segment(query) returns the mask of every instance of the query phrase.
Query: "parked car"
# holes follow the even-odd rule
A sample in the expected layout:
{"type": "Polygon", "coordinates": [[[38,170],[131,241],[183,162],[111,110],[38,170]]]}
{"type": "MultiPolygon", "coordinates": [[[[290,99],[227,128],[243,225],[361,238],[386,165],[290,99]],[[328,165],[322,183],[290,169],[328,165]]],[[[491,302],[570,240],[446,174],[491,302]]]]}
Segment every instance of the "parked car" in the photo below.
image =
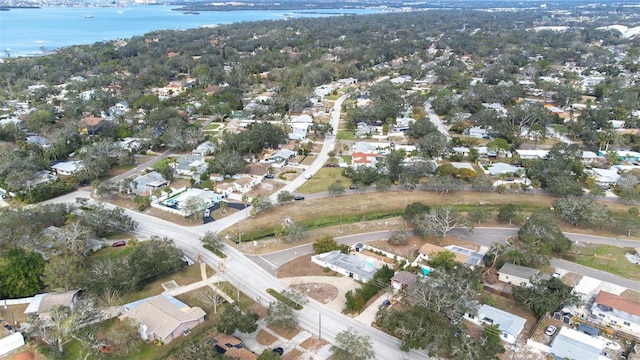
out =
{"type": "Polygon", "coordinates": [[[264,176],[266,179],[274,179],[274,174],[271,174],[269,173],[264,176]]]}
{"type": "Polygon", "coordinates": [[[297,195],[299,196],[295,196],[294,199],[294,200],[299,201],[299,200],[303,200],[306,198],[303,196],[297,195]]]}
{"type": "Polygon", "coordinates": [[[125,244],[127,243],[123,240],[120,240],[115,242],[110,246],[115,247],[119,247],[127,245],[125,244]]]}
{"type": "Polygon", "coordinates": [[[281,356],[283,355],[284,351],[285,350],[281,347],[277,347],[277,348],[272,349],[272,352],[281,356]]]}
{"type": "Polygon", "coordinates": [[[555,326],[551,325],[547,327],[545,331],[545,335],[551,336],[554,335],[557,329],[555,326]]]}
{"type": "Polygon", "coordinates": [[[351,185],[350,184],[349,189],[354,190],[354,189],[358,189],[358,186],[356,185],[351,185]]]}

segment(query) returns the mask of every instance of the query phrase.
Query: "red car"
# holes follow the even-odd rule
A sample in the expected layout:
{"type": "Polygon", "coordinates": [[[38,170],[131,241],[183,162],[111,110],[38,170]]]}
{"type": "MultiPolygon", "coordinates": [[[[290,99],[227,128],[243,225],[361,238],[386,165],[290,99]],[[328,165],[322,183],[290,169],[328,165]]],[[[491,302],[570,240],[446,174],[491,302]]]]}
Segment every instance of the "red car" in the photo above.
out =
{"type": "Polygon", "coordinates": [[[127,243],[123,240],[119,240],[121,241],[117,241],[112,244],[112,247],[116,247],[125,246],[126,244],[127,243]]]}

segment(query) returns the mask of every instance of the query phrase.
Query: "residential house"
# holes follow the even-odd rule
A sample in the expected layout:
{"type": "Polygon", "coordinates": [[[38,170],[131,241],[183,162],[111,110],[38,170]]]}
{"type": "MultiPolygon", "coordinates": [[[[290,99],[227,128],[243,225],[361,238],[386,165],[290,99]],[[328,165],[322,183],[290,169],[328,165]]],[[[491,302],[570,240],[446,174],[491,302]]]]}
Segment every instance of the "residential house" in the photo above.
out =
{"type": "Polygon", "coordinates": [[[552,341],[550,350],[551,356],[554,360],[608,360],[610,359],[602,354],[606,343],[602,338],[593,336],[565,327],[561,327],[558,333],[552,341]]]}
{"type": "Polygon", "coordinates": [[[354,135],[357,138],[368,137],[372,135],[377,133],[376,127],[375,126],[371,126],[363,123],[358,125],[354,135]]]}
{"type": "Polygon", "coordinates": [[[396,290],[404,290],[411,287],[416,283],[417,279],[417,275],[413,273],[405,271],[397,271],[394,276],[390,279],[392,287],[396,290]]]}
{"type": "Polygon", "coordinates": [[[439,253],[445,251],[449,251],[455,254],[455,261],[462,264],[466,263],[469,257],[463,254],[455,252],[451,250],[429,243],[425,243],[420,247],[418,256],[414,262],[419,262],[423,260],[428,261],[439,253]]]}
{"type": "Polygon", "coordinates": [[[451,162],[450,164],[455,168],[459,170],[466,169],[473,172],[475,175],[476,171],[476,170],[471,163],[459,162],[451,162]]]}
{"type": "Polygon", "coordinates": [[[118,102],[113,106],[109,108],[109,114],[112,116],[121,116],[125,114],[129,109],[128,102],[126,101],[121,101],[119,102],[118,102]]]}
{"type": "Polygon", "coordinates": [[[196,148],[192,150],[192,155],[207,156],[213,154],[215,150],[215,145],[210,141],[205,141],[197,146],[196,148]]]}
{"type": "Polygon", "coordinates": [[[526,322],[526,319],[494,307],[484,304],[478,309],[477,315],[467,314],[463,317],[468,320],[478,325],[497,325],[500,331],[501,339],[506,342],[512,344],[516,341],[526,322]]]}
{"type": "Polygon", "coordinates": [[[43,149],[48,149],[52,147],[51,143],[44,137],[40,136],[34,136],[36,135],[32,136],[28,136],[26,139],[26,143],[29,144],[35,145],[43,149]]]}
{"type": "Polygon", "coordinates": [[[471,137],[480,138],[488,138],[489,136],[488,131],[485,129],[478,127],[472,127],[464,131],[464,134],[471,137]]]}
{"type": "Polygon", "coordinates": [[[218,334],[213,338],[213,342],[215,343],[214,347],[217,353],[232,359],[247,360],[254,360],[259,356],[252,352],[245,347],[240,339],[234,336],[222,334],[218,334]]]}
{"type": "Polygon", "coordinates": [[[357,143],[353,144],[351,149],[353,153],[357,153],[376,154],[380,152],[378,144],[371,143],[367,142],[355,142],[357,143]]]}
{"type": "Polygon", "coordinates": [[[629,300],[621,296],[617,295],[601,290],[598,294],[591,308],[591,314],[595,316],[603,326],[611,326],[617,329],[628,332],[632,332],[636,334],[640,333],[640,303],[629,300]]]}
{"type": "Polygon", "coordinates": [[[37,317],[44,321],[47,321],[51,319],[49,313],[52,308],[56,306],[64,306],[72,309],[78,300],[78,297],[80,290],[69,290],[62,292],[55,292],[35,295],[32,300],[24,311],[25,314],[30,317],[37,317]]]}
{"type": "Polygon", "coordinates": [[[465,259],[462,263],[473,268],[473,267],[478,266],[483,262],[484,254],[488,248],[482,246],[480,252],[463,247],[456,245],[449,245],[444,247],[445,249],[450,251],[456,254],[456,258],[465,259]]]}
{"type": "Polygon", "coordinates": [[[470,151],[471,150],[467,147],[453,147],[451,151],[454,154],[460,154],[464,157],[469,155],[470,151]]]}
{"type": "MultiPolygon", "coordinates": [[[[510,263],[505,263],[498,272],[498,280],[515,286],[527,286],[531,285],[529,280],[536,275],[541,274],[539,270],[518,265],[510,263]]],[[[548,275],[544,274],[543,277],[549,279],[548,275]]]]}
{"type": "Polygon", "coordinates": [[[536,150],[522,149],[518,149],[517,148],[516,153],[521,159],[545,159],[549,152],[548,150],[536,150]]]}
{"type": "Polygon", "coordinates": [[[354,78],[344,78],[338,80],[338,85],[339,83],[342,87],[354,85],[358,82],[358,80],[354,78]]]}
{"type": "Polygon", "coordinates": [[[119,317],[121,321],[126,318],[130,318],[140,325],[139,331],[143,340],[148,341],[160,341],[165,344],[182,335],[186,335],[196,326],[204,322],[205,313],[200,307],[191,307],[171,296],[166,294],[162,294],[125,305],[125,312],[119,317]]]}
{"type": "Polygon", "coordinates": [[[333,251],[312,256],[312,262],[316,263],[324,268],[328,268],[339,273],[359,281],[366,282],[372,279],[381,266],[377,262],[375,259],[351,254],[344,254],[338,251],[333,251]]]}
{"type": "Polygon", "coordinates": [[[84,166],[80,160],[75,161],[68,161],[60,162],[51,166],[52,170],[58,175],[65,176],[70,176],[75,174],[84,169],[84,166]]]}
{"type": "Polygon", "coordinates": [[[292,132],[288,134],[288,139],[296,141],[297,140],[305,140],[307,136],[307,127],[300,127],[294,126],[296,127],[292,127],[292,132]]]}
{"type": "Polygon", "coordinates": [[[149,141],[149,139],[143,138],[138,138],[126,137],[121,140],[118,144],[120,147],[128,151],[134,152],[138,151],[142,148],[144,143],[149,141]]]}
{"type": "Polygon", "coordinates": [[[304,114],[296,116],[291,116],[290,121],[290,123],[306,123],[310,124],[313,123],[313,119],[312,116],[304,114]]]}
{"type": "Polygon", "coordinates": [[[138,195],[144,196],[151,195],[154,191],[158,189],[163,190],[161,189],[169,183],[159,172],[154,171],[137,177],[132,181],[135,185],[134,192],[138,195]]]}
{"type": "Polygon", "coordinates": [[[287,161],[293,157],[297,156],[297,153],[295,151],[287,149],[280,149],[270,154],[266,155],[265,154],[265,159],[271,160],[277,162],[282,162],[287,161]]]}
{"type": "Polygon", "coordinates": [[[600,186],[606,187],[617,184],[620,177],[616,168],[606,169],[592,168],[592,169],[585,170],[592,175],[600,186]]]}
{"type": "MultiPolygon", "coordinates": [[[[15,332],[11,334],[4,337],[0,338],[0,358],[7,354],[25,345],[23,334],[19,332],[15,332]]],[[[17,356],[14,356],[13,359],[17,359],[17,356]]]]}
{"type": "Polygon", "coordinates": [[[183,216],[187,216],[191,215],[186,211],[191,210],[186,208],[189,198],[196,197],[202,199],[202,211],[214,205],[222,200],[223,196],[216,192],[206,189],[190,188],[185,191],[164,201],[163,204],[168,207],[180,210],[183,216]]]}
{"type": "Polygon", "coordinates": [[[175,159],[175,162],[169,162],[173,169],[176,174],[184,176],[192,177],[196,177],[200,174],[206,171],[208,165],[204,157],[200,155],[185,154],[177,157],[169,158],[171,159],[175,159]]]}
{"type": "Polygon", "coordinates": [[[28,185],[31,186],[50,183],[58,179],[58,177],[50,171],[46,170],[43,170],[36,172],[27,182],[28,185]]]}
{"type": "Polygon", "coordinates": [[[517,167],[509,164],[503,163],[494,163],[489,167],[487,171],[491,176],[504,175],[513,175],[519,170],[523,170],[524,172],[524,168],[520,167],[517,167]]]}
{"type": "Polygon", "coordinates": [[[82,125],[80,131],[84,134],[94,135],[98,133],[102,128],[105,118],[101,117],[90,116],[82,117],[81,123],[82,125]]]}
{"type": "Polygon", "coordinates": [[[24,124],[22,120],[16,117],[13,117],[9,118],[0,120],[0,127],[6,127],[13,126],[17,128],[19,130],[23,130],[24,128],[24,124]]]}
{"type": "Polygon", "coordinates": [[[379,158],[381,158],[380,155],[357,152],[352,154],[351,165],[354,168],[363,167],[361,166],[375,167],[377,163],[379,158]]]}
{"type": "Polygon", "coordinates": [[[595,153],[591,151],[583,151],[582,154],[582,159],[583,163],[587,164],[591,164],[592,163],[596,160],[598,159],[598,155],[595,153]]]}

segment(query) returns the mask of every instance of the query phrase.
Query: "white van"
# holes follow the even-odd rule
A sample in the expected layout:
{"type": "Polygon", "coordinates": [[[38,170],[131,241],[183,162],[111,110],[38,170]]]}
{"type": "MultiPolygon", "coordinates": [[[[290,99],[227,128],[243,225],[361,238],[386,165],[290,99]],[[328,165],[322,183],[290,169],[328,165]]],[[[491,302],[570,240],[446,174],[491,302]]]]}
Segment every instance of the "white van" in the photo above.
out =
{"type": "Polygon", "coordinates": [[[309,179],[314,175],[311,173],[305,173],[304,177],[305,179],[309,179]]]}

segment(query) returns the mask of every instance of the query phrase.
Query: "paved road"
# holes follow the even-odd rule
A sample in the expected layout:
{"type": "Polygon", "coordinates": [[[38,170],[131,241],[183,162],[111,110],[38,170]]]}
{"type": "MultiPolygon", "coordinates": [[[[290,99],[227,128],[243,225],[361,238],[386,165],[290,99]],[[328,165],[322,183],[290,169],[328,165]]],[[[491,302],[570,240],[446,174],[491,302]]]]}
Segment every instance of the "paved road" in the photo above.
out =
{"type": "Polygon", "coordinates": [[[444,124],[441,119],[432,108],[431,103],[428,101],[423,104],[428,115],[430,120],[445,137],[450,140],[451,136],[449,134],[448,130],[444,124]]]}

